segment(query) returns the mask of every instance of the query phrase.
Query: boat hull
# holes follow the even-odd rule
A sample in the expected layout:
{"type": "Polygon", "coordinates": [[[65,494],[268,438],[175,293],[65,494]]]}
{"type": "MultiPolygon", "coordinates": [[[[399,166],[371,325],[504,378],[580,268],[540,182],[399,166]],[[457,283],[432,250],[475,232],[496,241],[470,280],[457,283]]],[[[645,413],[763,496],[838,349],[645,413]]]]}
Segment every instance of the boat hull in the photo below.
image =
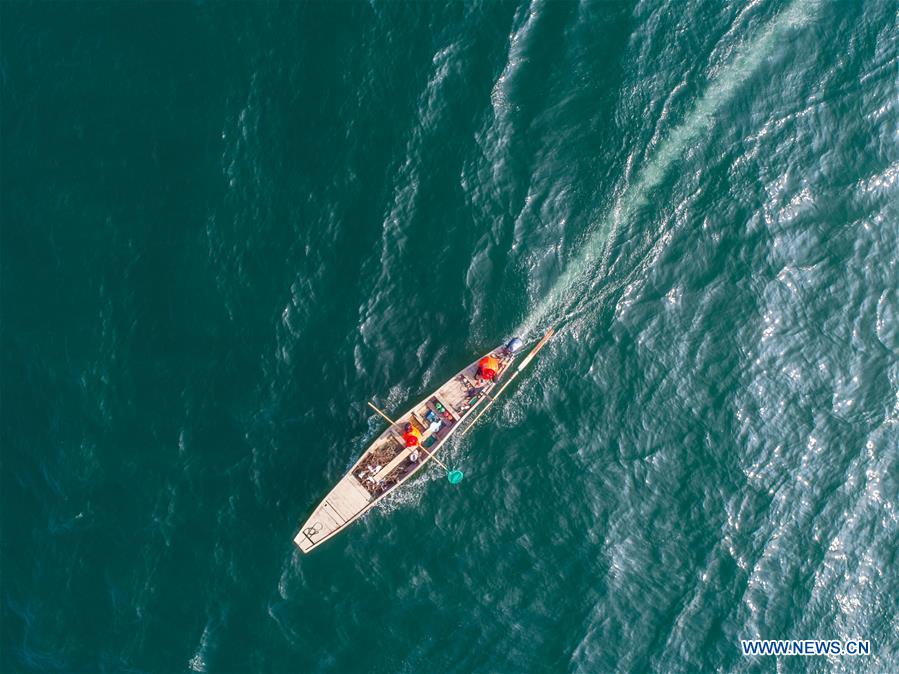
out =
{"type": "Polygon", "coordinates": [[[509,370],[515,354],[504,347],[498,347],[469,364],[435,391],[395,420],[398,425],[389,427],[370,444],[367,449],[315,509],[294,538],[295,544],[306,554],[335,536],[372,508],[381,500],[401,487],[424,467],[454,433],[472,420],[477,411],[509,370]],[[492,355],[500,361],[500,371],[492,382],[477,379],[478,362],[486,355],[492,355]],[[402,440],[400,428],[408,421],[422,432],[422,449],[407,448],[402,440]],[[435,431],[434,425],[438,421],[441,427],[435,431]]]}

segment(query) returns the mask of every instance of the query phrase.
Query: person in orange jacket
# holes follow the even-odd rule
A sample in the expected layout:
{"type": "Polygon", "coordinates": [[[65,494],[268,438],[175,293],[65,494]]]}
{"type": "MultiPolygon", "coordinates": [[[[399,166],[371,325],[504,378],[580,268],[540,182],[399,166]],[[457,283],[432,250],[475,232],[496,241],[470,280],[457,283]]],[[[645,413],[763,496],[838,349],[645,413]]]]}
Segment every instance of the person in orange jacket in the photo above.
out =
{"type": "Polygon", "coordinates": [[[478,379],[493,380],[499,369],[499,363],[497,359],[491,355],[483,357],[479,362],[479,366],[477,372],[478,379]]]}
{"type": "Polygon", "coordinates": [[[422,437],[421,433],[408,421],[404,426],[403,440],[404,440],[406,447],[415,447],[420,444],[422,437]]]}

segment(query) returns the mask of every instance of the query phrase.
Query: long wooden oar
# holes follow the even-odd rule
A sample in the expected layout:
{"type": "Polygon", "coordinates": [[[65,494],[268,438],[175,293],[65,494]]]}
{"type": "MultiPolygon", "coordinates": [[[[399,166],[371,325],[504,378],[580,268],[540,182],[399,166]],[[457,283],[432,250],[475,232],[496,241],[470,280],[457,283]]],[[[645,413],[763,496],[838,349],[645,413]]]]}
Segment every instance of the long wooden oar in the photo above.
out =
{"type": "Polygon", "coordinates": [[[457,471],[450,471],[445,464],[444,464],[432,453],[426,450],[423,446],[419,445],[419,448],[429,457],[435,461],[443,468],[449,473],[454,472],[459,472],[457,471]]]}
{"type": "MultiPolygon", "coordinates": [[[[448,480],[453,484],[457,484],[462,480],[463,474],[461,471],[448,469],[446,465],[441,462],[434,454],[428,451],[419,443],[419,448],[430,458],[437,462],[447,473],[448,480]]],[[[388,417],[385,413],[375,406],[369,401],[367,404],[375,411],[385,419],[392,425],[398,425],[397,423],[388,417]]]]}
{"type": "Polygon", "coordinates": [[[496,394],[492,396],[488,402],[474,419],[461,433],[460,437],[464,436],[489,408],[518,374],[527,366],[536,355],[539,350],[546,344],[553,335],[556,327],[552,326],[543,337],[510,375],[496,394]]]}
{"type": "Polygon", "coordinates": [[[392,425],[398,425],[397,423],[388,417],[385,413],[375,406],[374,406],[370,401],[366,403],[375,411],[392,425]]]}

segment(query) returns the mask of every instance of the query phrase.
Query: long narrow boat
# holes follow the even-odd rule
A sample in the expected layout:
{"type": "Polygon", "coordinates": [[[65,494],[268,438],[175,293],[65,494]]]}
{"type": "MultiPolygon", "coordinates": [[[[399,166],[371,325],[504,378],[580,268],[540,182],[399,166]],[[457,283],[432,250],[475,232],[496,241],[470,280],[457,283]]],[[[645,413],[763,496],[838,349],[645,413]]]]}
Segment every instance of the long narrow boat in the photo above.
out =
{"type": "Polygon", "coordinates": [[[478,409],[486,409],[495,398],[490,393],[500,386],[499,393],[525,367],[553,333],[551,329],[514,370],[512,364],[519,352],[521,341],[516,339],[487,353],[499,361],[499,370],[493,380],[479,379],[478,372],[480,358],[471,363],[432,393],[401,416],[373,441],[363,454],[320,503],[293,540],[305,554],[346,528],[390,493],[399,488],[421,469],[457,430],[473,423],[481,415],[473,416],[478,409]],[[400,431],[406,423],[410,423],[422,433],[421,448],[407,447],[400,431]]]}

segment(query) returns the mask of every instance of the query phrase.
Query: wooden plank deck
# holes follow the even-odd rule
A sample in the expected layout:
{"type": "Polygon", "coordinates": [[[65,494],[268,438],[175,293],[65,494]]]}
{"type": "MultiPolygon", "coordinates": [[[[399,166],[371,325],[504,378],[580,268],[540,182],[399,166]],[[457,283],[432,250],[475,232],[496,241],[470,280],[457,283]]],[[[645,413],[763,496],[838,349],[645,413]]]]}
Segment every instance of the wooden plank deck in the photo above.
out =
{"type": "Polygon", "coordinates": [[[413,421],[420,431],[425,432],[429,425],[417,412],[413,410],[411,414],[413,421]]]}
{"type": "Polygon", "coordinates": [[[440,388],[433,396],[441,405],[451,413],[455,421],[457,421],[461,415],[456,406],[445,399],[442,394],[443,388],[440,388]]]}
{"type": "Polygon", "coordinates": [[[326,499],[344,520],[350,520],[369,504],[371,498],[369,493],[358,482],[353,476],[347,474],[338,484],[326,499]]]}
{"type": "Polygon", "coordinates": [[[327,500],[322,505],[322,510],[332,517],[339,526],[342,526],[346,521],[327,500]]]}
{"type": "MultiPolygon", "coordinates": [[[[444,419],[444,427],[435,434],[437,441],[418,464],[403,472],[398,481],[385,489],[370,493],[354,474],[360,465],[372,465],[373,452],[383,461],[392,456],[385,467],[379,470],[375,478],[381,480],[388,478],[410,457],[413,448],[406,448],[394,425],[388,428],[372,442],[346,475],[331,490],[308,519],[294,540],[303,552],[308,552],[341,530],[362,513],[409,479],[427,463],[432,453],[436,453],[451,434],[463,425],[462,421],[470,415],[486,395],[495,388],[497,382],[485,383],[482,395],[469,399],[468,392],[473,386],[478,361],[471,363],[427,397],[398,418],[400,426],[409,420],[423,432],[423,440],[433,435],[426,432],[429,425],[423,415],[435,399],[453,416],[453,422],[448,424],[444,419]]],[[[500,359],[502,366],[499,372],[504,373],[512,359],[499,348],[489,352],[500,359]]]]}
{"type": "Polygon", "coordinates": [[[324,502],[316,514],[321,522],[323,526],[322,532],[332,531],[333,530],[341,527],[346,521],[332,508],[328,502],[324,502]]]}
{"type": "Polygon", "coordinates": [[[374,480],[377,481],[383,479],[388,475],[412,453],[412,449],[406,448],[381,470],[374,476],[374,480]]]}

